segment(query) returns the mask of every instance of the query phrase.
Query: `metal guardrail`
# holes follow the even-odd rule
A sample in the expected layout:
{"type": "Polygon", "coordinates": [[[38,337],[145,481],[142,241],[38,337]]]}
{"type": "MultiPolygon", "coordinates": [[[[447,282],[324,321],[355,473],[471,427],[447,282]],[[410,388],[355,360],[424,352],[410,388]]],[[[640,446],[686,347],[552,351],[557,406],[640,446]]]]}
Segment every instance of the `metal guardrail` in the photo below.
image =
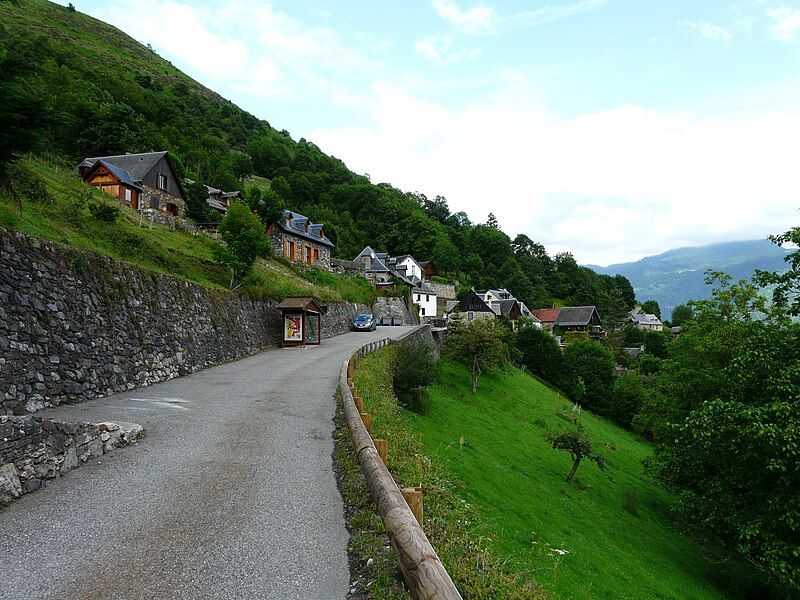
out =
{"type": "MultiPolygon", "coordinates": [[[[361,346],[341,367],[339,386],[343,400],[345,419],[356,447],[358,461],[399,562],[406,583],[414,600],[463,600],[461,596],[405,499],[402,492],[384,463],[365,424],[365,416],[370,424],[370,415],[363,415],[356,404],[355,388],[348,381],[357,363],[367,355],[392,343],[389,337],[361,346]]],[[[418,329],[399,338],[404,339],[415,333],[418,329]]]]}

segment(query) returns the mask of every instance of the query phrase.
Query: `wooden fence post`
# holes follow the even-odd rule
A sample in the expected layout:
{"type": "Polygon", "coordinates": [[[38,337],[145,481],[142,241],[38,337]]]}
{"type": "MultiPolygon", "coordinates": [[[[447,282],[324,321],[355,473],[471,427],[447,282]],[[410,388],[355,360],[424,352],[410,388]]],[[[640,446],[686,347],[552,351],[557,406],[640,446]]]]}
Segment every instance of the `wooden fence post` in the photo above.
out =
{"type": "Polygon", "coordinates": [[[374,443],[380,457],[384,465],[388,466],[388,461],[387,463],[388,455],[388,441],[383,439],[374,439],[374,443]]]}
{"type": "Polygon", "coordinates": [[[422,487],[407,487],[402,489],[402,494],[421,528],[423,526],[423,502],[422,487]]]}
{"type": "Polygon", "coordinates": [[[372,417],[369,413],[362,412],[361,415],[362,421],[364,425],[364,426],[368,433],[371,433],[372,423],[372,417]]]}
{"type": "Polygon", "coordinates": [[[364,409],[364,405],[362,397],[354,396],[354,401],[359,411],[359,413],[361,413],[365,412],[364,409]]]}

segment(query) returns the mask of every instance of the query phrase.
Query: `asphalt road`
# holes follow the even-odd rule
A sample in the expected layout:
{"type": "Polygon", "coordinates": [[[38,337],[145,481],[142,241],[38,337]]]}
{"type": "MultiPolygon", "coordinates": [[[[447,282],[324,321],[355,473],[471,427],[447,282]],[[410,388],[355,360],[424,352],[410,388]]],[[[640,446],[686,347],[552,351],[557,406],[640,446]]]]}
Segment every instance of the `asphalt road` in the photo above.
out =
{"type": "Polygon", "coordinates": [[[0,513],[0,598],[201,598],[344,599],[349,588],[348,541],[341,498],[332,468],[334,396],[341,364],[351,352],[365,342],[403,334],[411,327],[386,327],[371,333],[352,333],[325,340],[321,346],[268,351],[255,356],[134,391],[48,411],[47,416],[64,420],[137,422],[146,428],[146,438],[133,447],[118,449],[21,498],[0,513]]]}

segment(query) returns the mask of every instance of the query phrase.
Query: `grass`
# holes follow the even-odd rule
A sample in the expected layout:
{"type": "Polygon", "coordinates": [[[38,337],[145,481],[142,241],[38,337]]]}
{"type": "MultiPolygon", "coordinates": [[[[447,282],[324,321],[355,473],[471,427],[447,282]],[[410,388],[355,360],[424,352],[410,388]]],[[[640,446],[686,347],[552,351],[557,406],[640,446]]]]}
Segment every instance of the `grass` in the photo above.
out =
{"type": "Polygon", "coordinates": [[[482,376],[477,395],[470,394],[468,370],[461,366],[441,362],[436,382],[430,389],[431,407],[424,417],[404,410],[396,404],[388,381],[391,348],[367,357],[356,370],[356,385],[374,419],[373,436],[390,440],[390,468],[399,483],[425,487],[426,531],[465,598],[540,597],[546,593],[562,598],[711,599],[747,596],[745,581],[753,574],[748,567],[734,561],[715,566],[706,561],[698,545],[671,519],[672,496],[644,475],[641,461],[651,452],[649,446],[622,428],[584,411],[580,418],[595,446],[606,458],[610,469],[602,473],[594,464],[584,461],[571,485],[564,482],[572,461],[568,454],[550,448],[543,433],[568,427],[573,404],[535,378],[515,368],[482,376]]]}
{"type": "MultiPolygon", "coordinates": [[[[460,495],[461,487],[440,464],[431,459],[413,425],[416,416],[400,408],[392,392],[390,372],[390,364],[394,349],[389,347],[366,357],[355,370],[355,383],[373,419],[372,436],[389,440],[388,463],[395,480],[402,485],[422,485],[424,492],[424,529],[464,598],[493,599],[534,599],[548,597],[531,579],[509,569],[504,561],[493,553],[474,507],[463,501],[460,495]]],[[[395,564],[379,560],[384,550],[379,542],[383,527],[364,487],[360,494],[344,492],[349,504],[355,502],[361,508],[357,522],[350,524],[355,564],[364,564],[373,557],[372,570],[363,576],[370,584],[368,598],[396,598],[397,577],[395,564]]]]}
{"type": "MultiPolygon", "coordinates": [[[[39,158],[23,160],[23,167],[34,177],[44,182],[48,198],[35,201],[22,197],[22,210],[7,191],[0,191],[0,225],[32,236],[50,240],[82,250],[94,252],[137,265],[148,270],[185,279],[213,289],[227,290],[230,273],[213,260],[214,248],[220,243],[206,235],[192,235],[168,229],[160,225],[140,227],[138,212],[122,206],[121,216],[113,223],[105,223],[92,218],[86,206],[92,202],[114,202],[111,198],[96,188],[83,184],[65,165],[39,158]]],[[[375,293],[365,279],[331,273],[317,269],[303,269],[272,258],[257,261],[254,278],[245,291],[253,297],[268,297],[280,300],[288,296],[313,295],[324,301],[334,302],[349,301],[370,304],[375,293]]]]}

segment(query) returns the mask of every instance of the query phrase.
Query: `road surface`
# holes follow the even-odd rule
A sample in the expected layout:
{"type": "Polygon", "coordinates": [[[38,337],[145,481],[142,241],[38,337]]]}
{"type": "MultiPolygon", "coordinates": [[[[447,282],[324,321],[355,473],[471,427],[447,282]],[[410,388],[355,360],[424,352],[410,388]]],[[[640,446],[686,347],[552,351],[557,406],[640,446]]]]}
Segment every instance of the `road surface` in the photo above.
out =
{"type": "Polygon", "coordinates": [[[21,498],[0,513],[0,598],[201,598],[344,599],[349,588],[348,541],[341,498],[332,468],[334,399],[340,366],[349,354],[365,342],[403,334],[411,327],[386,327],[371,333],[352,333],[324,340],[322,346],[268,351],[252,357],[137,390],[45,412],[47,416],[63,420],[137,422],[146,428],[146,438],[134,447],[118,449],[21,498]]]}

